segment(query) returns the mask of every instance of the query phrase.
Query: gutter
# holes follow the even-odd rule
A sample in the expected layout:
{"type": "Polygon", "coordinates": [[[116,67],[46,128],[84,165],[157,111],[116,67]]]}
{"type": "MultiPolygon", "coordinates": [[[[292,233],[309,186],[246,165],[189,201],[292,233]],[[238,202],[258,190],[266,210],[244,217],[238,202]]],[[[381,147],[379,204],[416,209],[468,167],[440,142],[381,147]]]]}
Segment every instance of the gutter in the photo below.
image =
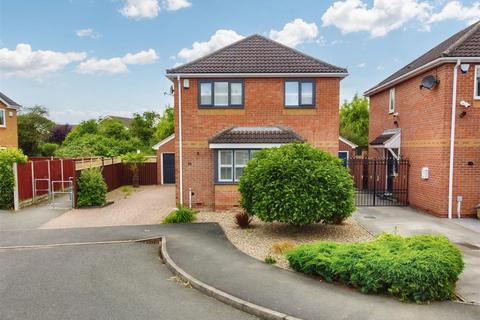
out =
{"type": "Polygon", "coordinates": [[[180,161],[179,168],[179,179],[180,197],[179,201],[180,205],[183,205],[183,147],[182,124],[182,89],[180,75],[177,76],[178,96],[179,118],[179,163],[180,161]]]}
{"type": "Polygon", "coordinates": [[[167,74],[167,78],[183,77],[188,78],[235,78],[239,77],[243,78],[254,77],[282,77],[287,78],[310,77],[333,77],[344,78],[348,76],[348,72],[336,73],[175,73],[167,74]]]}
{"type": "Polygon", "coordinates": [[[455,65],[453,72],[452,100],[451,111],[451,122],[450,145],[449,173],[448,196],[448,218],[452,220],[453,193],[453,188],[454,166],[454,155],[455,135],[456,113],[456,106],[457,84],[458,68],[461,63],[461,58],[458,58],[455,65]]]}
{"type": "Polygon", "coordinates": [[[480,62],[480,57],[441,57],[443,58],[438,58],[409,72],[382,85],[381,86],[372,88],[364,92],[364,96],[370,96],[381,91],[398,83],[406,80],[412,77],[430,69],[445,63],[456,63],[459,59],[464,63],[470,63],[480,62]]]}

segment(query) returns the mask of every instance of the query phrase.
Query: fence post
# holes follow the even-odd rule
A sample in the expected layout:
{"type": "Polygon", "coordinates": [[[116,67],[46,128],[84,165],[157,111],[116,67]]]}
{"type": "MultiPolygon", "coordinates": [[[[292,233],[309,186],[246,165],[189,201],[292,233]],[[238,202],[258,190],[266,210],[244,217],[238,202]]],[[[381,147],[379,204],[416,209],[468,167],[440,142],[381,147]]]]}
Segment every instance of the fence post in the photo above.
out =
{"type": "Polygon", "coordinates": [[[32,185],[32,203],[35,203],[36,194],[35,177],[34,165],[34,161],[30,161],[31,165],[31,169],[32,185]]]}
{"type": "Polygon", "coordinates": [[[19,189],[18,170],[17,164],[16,161],[13,165],[14,183],[14,188],[13,192],[14,196],[14,210],[17,211],[20,209],[19,196],[19,189]]]}

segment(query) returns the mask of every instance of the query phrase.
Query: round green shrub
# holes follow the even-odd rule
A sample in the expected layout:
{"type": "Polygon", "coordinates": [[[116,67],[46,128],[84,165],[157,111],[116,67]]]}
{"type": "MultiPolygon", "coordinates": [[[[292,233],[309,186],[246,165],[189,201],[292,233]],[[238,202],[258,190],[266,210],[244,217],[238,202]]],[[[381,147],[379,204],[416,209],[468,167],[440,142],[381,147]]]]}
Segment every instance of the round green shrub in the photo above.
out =
{"type": "Polygon", "coordinates": [[[82,171],[80,176],[77,182],[78,187],[77,198],[77,206],[80,207],[97,206],[101,206],[105,205],[106,201],[107,187],[100,169],[98,168],[90,168],[82,171]]]}
{"type": "Polygon", "coordinates": [[[252,160],[248,162],[240,179],[239,188],[241,195],[241,206],[251,215],[255,215],[262,221],[271,222],[275,221],[292,224],[298,226],[321,222],[330,223],[339,223],[351,215],[355,209],[354,200],[354,188],[351,176],[338,158],[328,153],[315,148],[307,144],[301,144],[296,143],[282,146],[278,148],[266,149],[258,152],[252,160]]]}
{"type": "Polygon", "coordinates": [[[162,224],[188,223],[190,223],[194,221],[196,217],[196,213],[195,211],[180,204],[178,204],[177,209],[166,216],[162,222],[162,224]]]}
{"type": "Polygon", "coordinates": [[[398,297],[402,300],[409,300],[419,302],[438,300],[446,300],[454,298],[455,284],[464,267],[461,251],[456,247],[444,236],[420,235],[405,238],[397,235],[385,234],[372,241],[360,243],[347,243],[321,242],[301,245],[286,254],[291,267],[295,270],[309,274],[318,275],[329,282],[338,281],[355,287],[365,293],[387,293],[398,297]]]}
{"type": "Polygon", "coordinates": [[[54,155],[56,150],[58,149],[59,145],[55,143],[45,143],[40,146],[41,155],[44,156],[49,157],[54,155]]]}
{"type": "Polygon", "coordinates": [[[27,157],[23,153],[21,150],[14,148],[9,148],[0,150],[0,209],[12,209],[14,204],[14,191],[15,181],[13,171],[13,165],[15,162],[19,163],[23,163],[27,161],[27,157]]]}

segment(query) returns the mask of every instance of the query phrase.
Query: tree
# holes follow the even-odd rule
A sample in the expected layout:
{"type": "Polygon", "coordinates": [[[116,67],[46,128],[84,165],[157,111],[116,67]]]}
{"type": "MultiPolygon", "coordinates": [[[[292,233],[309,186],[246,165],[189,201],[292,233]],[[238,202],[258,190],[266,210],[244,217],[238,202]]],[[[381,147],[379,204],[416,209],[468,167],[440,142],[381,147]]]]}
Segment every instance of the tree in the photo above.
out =
{"type": "Polygon", "coordinates": [[[359,97],[356,94],[350,102],[346,101],[343,104],[340,110],[340,135],[360,146],[368,146],[369,109],[369,103],[367,97],[359,97]]]}
{"type": "Polygon", "coordinates": [[[137,113],[135,114],[131,124],[131,133],[133,137],[137,137],[144,145],[150,147],[152,144],[156,126],[160,118],[159,114],[153,111],[147,111],[141,115],[137,113]]]}
{"type": "Polygon", "coordinates": [[[28,155],[39,155],[39,146],[49,140],[52,134],[55,123],[48,119],[48,111],[44,106],[36,105],[33,107],[28,108],[18,116],[18,124],[19,144],[24,153],[28,155]]]}
{"type": "Polygon", "coordinates": [[[130,139],[128,130],[127,130],[122,122],[116,119],[106,119],[102,121],[101,121],[98,126],[98,132],[102,135],[111,138],[119,140],[126,140],[130,139]]]}
{"type": "Polygon", "coordinates": [[[73,126],[68,124],[58,124],[54,127],[52,135],[50,139],[50,142],[60,144],[64,141],[69,132],[73,129],[73,126]]]}
{"type": "Polygon", "coordinates": [[[138,188],[139,186],[139,165],[146,161],[144,154],[135,152],[131,152],[126,154],[125,154],[120,157],[122,161],[123,162],[127,164],[132,172],[132,184],[134,188],[138,188]]]}
{"type": "Polygon", "coordinates": [[[157,142],[161,141],[174,133],[174,110],[171,106],[167,106],[163,114],[160,119],[159,123],[156,127],[154,137],[156,142],[157,142]]]}

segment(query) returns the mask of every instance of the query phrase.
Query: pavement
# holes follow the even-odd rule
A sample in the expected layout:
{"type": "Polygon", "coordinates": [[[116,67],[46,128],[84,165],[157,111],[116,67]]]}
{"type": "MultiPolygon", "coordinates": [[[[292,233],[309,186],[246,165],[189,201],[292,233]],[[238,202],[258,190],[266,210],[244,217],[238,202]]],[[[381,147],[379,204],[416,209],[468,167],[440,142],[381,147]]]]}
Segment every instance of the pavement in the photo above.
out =
{"type": "MultiPolygon", "coordinates": [[[[143,264],[158,260],[158,249],[154,248],[147,252],[136,253],[140,245],[132,245],[131,249],[125,249],[124,260],[120,251],[109,257],[109,249],[105,251],[101,245],[92,245],[93,251],[83,254],[79,247],[66,244],[99,241],[116,241],[165,236],[167,240],[167,251],[176,264],[198,280],[234,296],[261,306],[296,317],[306,319],[419,319],[426,320],[477,319],[480,312],[479,306],[453,302],[432,303],[428,305],[398,302],[395,298],[378,295],[367,295],[346,287],[326,283],[305,275],[268,265],[237,250],[227,239],[218,224],[206,223],[202,224],[128,226],[48,230],[6,231],[0,233],[0,271],[2,282],[1,288],[2,300],[5,295],[13,295],[2,309],[2,319],[4,307],[10,308],[10,302],[15,306],[14,313],[26,307],[18,293],[25,295],[29,303],[27,309],[33,313],[47,307],[50,300],[56,307],[61,306],[65,311],[75,310],[87,318],[92,314],[83,300],[79,302],[84,309],[66,305],[70,301],[74,304],[76,299],[89,299],[88,295],[99,295],[103,303],[91,303],[91,308],[95,309],[105,305],[106,301],[112,301],[117,314],[111,318],[127,318],[133,314],[122,317],[120,301],[125,302],[138,292],[145,289],[153,298],[162,297],[157,279],[166,279],[154,266],[142,268],[143,264]],[[68,246],[56,246],[45,249],[21,249],[17,246],[46,245],[63,244],[68,246]],[[77,297],[67,301],[64,297],[69,294],[77,297]],[[76,254],[55,251],[71,249],[76,254]],[[40,309],[34,309],[36,299],[39,299],[40,309]],[[35,291],[25,289],[31,282],[35,291]],[[34,252],[25,256],[14,252],[34,252]],[[60,303],[56,305],[55,298],[61,294],[60,303]],[[58,295],[53,293],[61,288],[65,288],[58,295]],[[57,265],[49,275],[51,264],[57,265]],[[37,268],[39,272],[32,272],[32,265],[37,268]],[[59,284],[55,283],[57,277],[62,279],[59,284]],[[43,259],[42,251],[48,254],[43,259]],[[41,290],[44,285],[49,290],[41,290]],[[41,279],[44,272],[46,280],[41,279]],[[120,280],[119,286],[113,285],[120,280]],[[136,257],[143,254],[143,258],[136,257]]],[[[139,302],[127,303],[128,308],[135,310],[134,304],[145,304],[146,299],[139,302]]],[[[228,319],[228,315],[220,317],[212,314],[210,318],[228,319]]],[[[147,304],[146,309],[159,310],[153,305],[147,304]]]]}
{"type": "Polygon", "coordinates": [[[68,211],[68,209],[54,209],[50,207],[47,203],[43,203],[25,208],[19,211],[14,211],[0,210],[0,231],[9,230],[35,229],[55,218],[60,216],[64,213],[68,211]]]}
{"type": "Polygon", "coordinates": [[[465,263],[465,268],[457,284],[457,293],[464,301],[480,304],[480,220],[472,219],[455,219],[451,220],[443,218],[438,218],[408,207],[358,207],[354,217],[358,222],[374,235],[376,235],[387,232],[409,236],[419,234],[435,234],[444,235],[457,245],[462,251],[465,263]]]}

